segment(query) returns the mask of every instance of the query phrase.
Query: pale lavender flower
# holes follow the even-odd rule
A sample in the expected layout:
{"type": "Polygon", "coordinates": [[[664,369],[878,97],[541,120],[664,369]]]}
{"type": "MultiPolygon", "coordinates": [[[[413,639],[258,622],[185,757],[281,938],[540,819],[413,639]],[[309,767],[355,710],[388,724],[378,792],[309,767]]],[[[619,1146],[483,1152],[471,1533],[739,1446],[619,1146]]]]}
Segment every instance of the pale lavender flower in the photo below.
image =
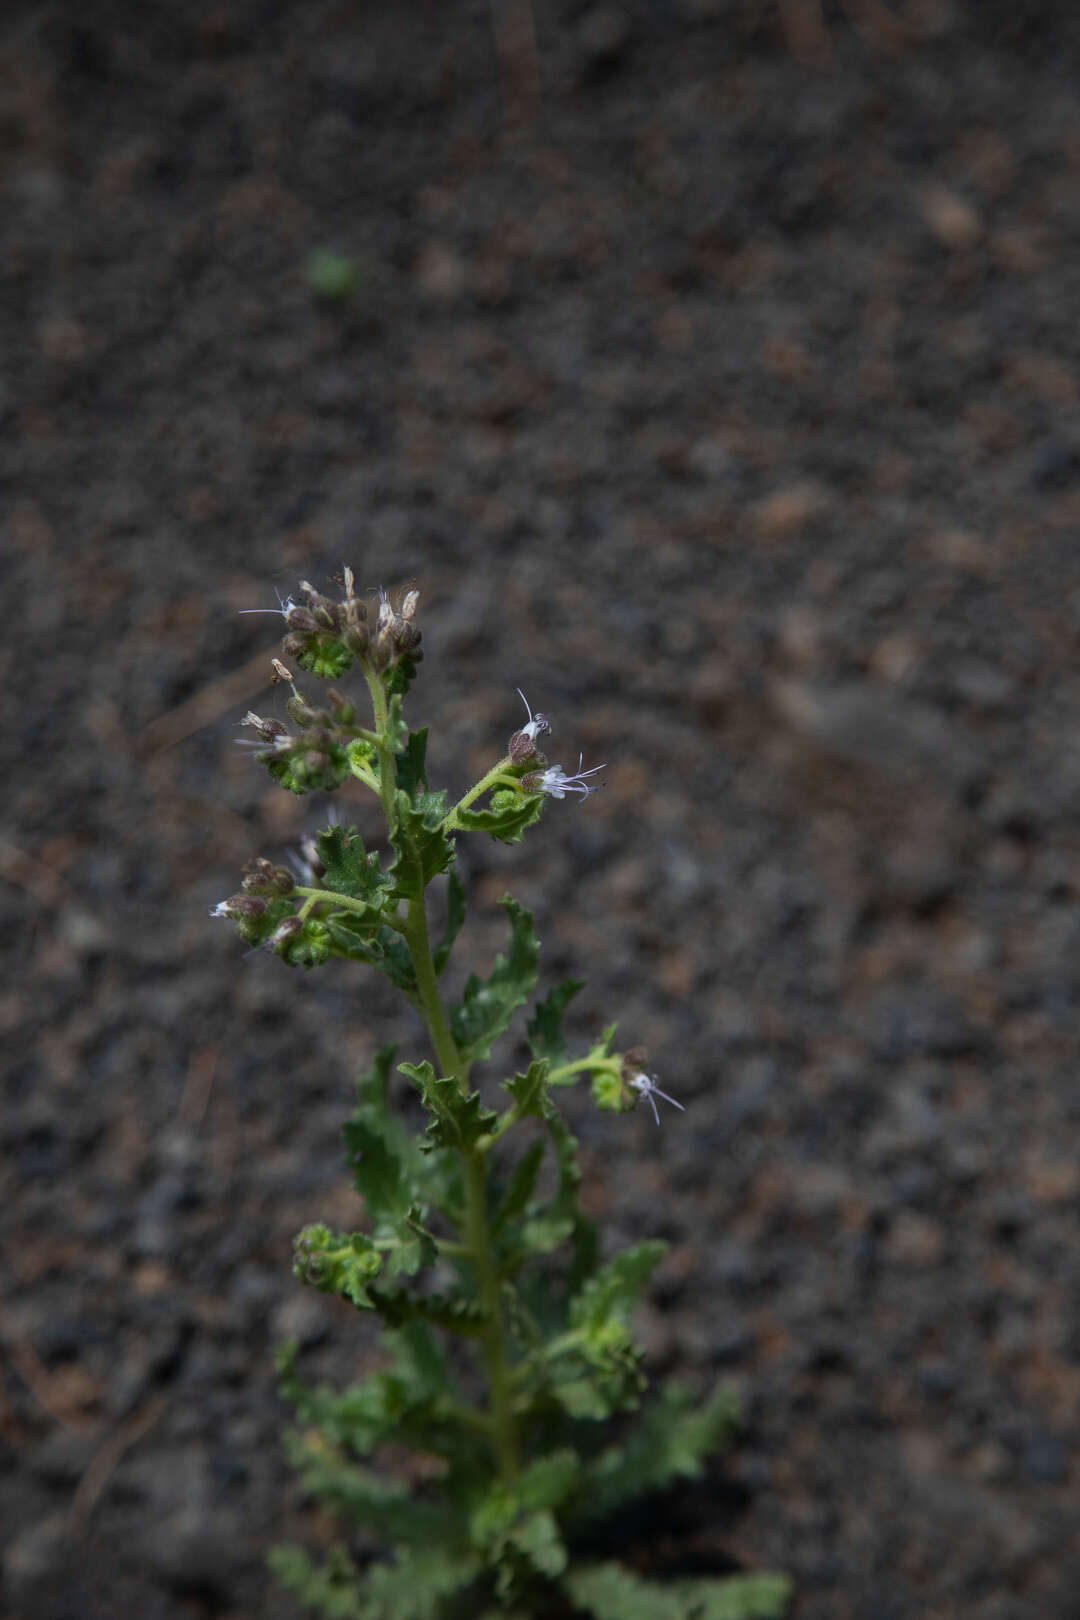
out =
{"type": "Polygon", "coordinates": [[[548,717],[539,712],[534,716],[524,694],[520,688],[516,689],[526,708],[529,718],[527,724],[521,728],[520,734],[528,737],[534,743],[538,735],[550,734],[552,728],[548,717]]]}
{"type": "Polygon", "coordinates": [[[605,768],[603,764],[584,771],[581,766],[583,756],[579,755],[579,768],[577,773],[568,775],[558,763],[539,772],[533,772],[521,779],[523,788],[531,792],[540,792],[561,800],[570,792],[579,793],[583,798],[598,790],[603,784],[591,783],[584,780],[605,768]]]}
{"type": "Polygon", "coordinates": [[[653,1112],[656,1123],[660,1125],[660,1118],[655,1099],[658,1097],[681,1111],[685,1111],[683,1105],[661,1090],[656,1082],[655,1078],[641,1072],[629,1081],[629,1086],[648,1102],[653,1112]]]}

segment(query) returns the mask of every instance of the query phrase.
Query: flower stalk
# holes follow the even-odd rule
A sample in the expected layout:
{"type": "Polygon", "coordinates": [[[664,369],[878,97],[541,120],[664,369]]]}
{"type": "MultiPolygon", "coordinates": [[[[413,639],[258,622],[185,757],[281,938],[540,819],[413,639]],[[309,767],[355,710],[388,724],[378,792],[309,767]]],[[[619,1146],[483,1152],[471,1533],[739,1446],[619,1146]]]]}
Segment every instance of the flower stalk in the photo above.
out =
{"type": "MultiPolygon", "coordinates": [[[[277,783],[297,794],[337,792],[347,782],[378,799],[385,822],[385,849],[366,849],[355,827],[334,821],[306,844],[294,870],[260,856],[245,866],[241,889],[211,912],[234,923],[242,939],[306,970],[338,957],[383,973],[421,1015],[433,1059],[396,1064],[422,1105],[426,1129],[413,1137],[393,1098],[394,1049],[382,1048],[360,1081],[343,1137],[358,1202],[357,1230],[338,1234],[317,1221],[297,1235],[293,1269],[302,1281],[382,1319],[388,1367],[342,1395],[303,1383],[292,1345],[280,1351],[281,1392],[300,1421],[289,1445],[309,1493],[373,1528],[392,1555],[361,1573],[341,1546],[320,1565],[303,1548],[278,1548],[271,1559],[279,1578],[317,1613],[403,1620],[582,1612],[603,1620],[625,1610],[630,1581],[639,1612],[696,1620],[716,1583],[691,1582],[684,1605],[618,1566],[578,1559],[574,1550],[587,1523],[700,1467],[732,1429],[732,1398],[722,1391],[700,1405],[678,1389],[663,1389],[637,1421],[645,1431],[632,1441],[600,1443],[605,1418],[637,1411],[645,1384],[628,1319],[664,1249],[650,1240],[606,1261],[580,1205],[576,1144],[554,1097],[588,1075],[595,1103],[615,1116],[666,1100],[641,1050],[613,1051],[614,1024],[585,1053],[571,1055],[563,1021],[581,983],[568,979],[534,1002],[524,1028],[525,1061],[500,1086],[475,1089],[472,1078],[536,990],[539,947],[528,911],[505,896],[508,942],[485,978],[471,972],[456,998],[444,996],[444,973],[466,916],[466,895],[455,864],[458,838],[481,834],[517,844],[552,800],[593,795],[599,766],[567,774],[538,750],[552,723],[521,695],[527,715],[487,771],[452,804],[428,783],[425,731],[408,731],[402,709],[421,659],[416,590],[363,599],[348,568],[337,599],[306,583],[275,610],[285,622],[284,654],[310,676],[335,682],[358,667],[370,700],[370,724],[334,686],[323,705],[302,694],[281,662],[274,671],[291,685],[286,722],[248,712],[251,753],[277,783]],[[378,1457],[404,1443],[423,1457],[429,1482],[418,1501],[379,1471],[378,1457]],[[432,939],[426,897],[434,883],[445,887],[445,930],[432,939]]],[[[781,1614],[788,1587],[775,1577],[752,1577],[754,1588],[723,1582],[724,1611],[752,1620],[781,1614]]]]}

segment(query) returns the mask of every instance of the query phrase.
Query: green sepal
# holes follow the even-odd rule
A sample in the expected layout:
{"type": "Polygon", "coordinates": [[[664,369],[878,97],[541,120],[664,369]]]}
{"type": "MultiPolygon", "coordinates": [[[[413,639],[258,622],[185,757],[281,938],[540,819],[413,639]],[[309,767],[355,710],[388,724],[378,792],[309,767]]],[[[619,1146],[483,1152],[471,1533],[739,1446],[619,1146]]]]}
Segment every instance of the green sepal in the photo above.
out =
{"type": "Polygon", "coordinates": [[[437,1147],[453,1147],[461,1151],[469,1151],[481,1137],[490,1136],[498,1121],[497,1113],[483,1104],[479,1091],[463,1094],[456,1079],[437,1077],[429,1061],[416,1065],[406,1063],[399,1065],[399,1071],[407,1076],[420,1091],[424,1105],[433,1118],[428,1126],[425,1147],[428,1151],[437,1147]]]}
{"type": "Polygon", "coordinates": [[[270,948],[290,966],[301,967],[307,970],[323,965],[334,953],[332,935],[324,919],[310,916],[303,921],[301,929],[270,948]]]}
{"type": "Polygon", "coordinates": [[[322,1292],[340,1294],[359,1308],[375,1308],[367,1285],[382,1270],[382,1258],[371,1239],[359,1233],[335,1234],[322,1223],[313,1223],[302,1230],[294,1241],[294,1274],[322,1292]]]}
{"type": "Polygon", "coordinates": [[[397,655],[395,662],[381,676],[386,691],[392,702],[395,698],[399,703],[407,693],[417,675],[417,667],[422,658],[422,650],[418,647],[397,655]]]}
{"type": "Polygon", "coordinates": [[[330,632],[314,631],[293,634],[289,639],[292,644],[289,655],[302,669],[322,679],[338,679],[352,667],[353,655],[344,642],[330,632]],[[303,645],[296,646],[301,640],[303,645]]]}
{"type": "Polygon", "coordinates": [[[350,773],[349,755],[346,748],[333,741],[319,747],[306,740],[303,744],[297,743],[290,752],[281,754],[270,752],[256,754],[256,759],[265,766],[270,777],[281,786],[297,795],[318,791],[331,792],[339,788],[350,773]]]}
{"type": "Polygon", "coordinates": [[[451,866],[448,871],[447,908],[445,929],[442,938],[432,954],[436,973],[441,974],[449,957],[454,943],[464,923],[466,915],[466,902],[464,886],[455,866],[451,866]]]}
{"type": "Polygon", "coordinates": [[[259,917],[236,916],[232,918],[241,939],[250,946],[255,947],[265,944],[280,923],[287,917],[295,914],[296,902],[294,898],[280,898],[269,899],[265,912],[259,917]]]}
{"type": "MultiPolygon", "coordinates": [[[[554,1067],[564,1055],[566,1048],[562,1027],[564,1013],[571,1000],[585,987],[585,981],[568,978],[550,990],[545,998],[537,1004],[533,1016],[527,1024],[527,1040],[530,1051],[535,1058],[547,1058],[554,1067]]],[[[569,1077],[565,1083],[573,1083],[577,1076],[569,1077]]]]}
{"type": "Polygon", "coordinates": [[[455,811],[455,826],[462,831],[485,832],[497,840],[506,843],[518,843],[522,841],[524,831],[539,820],[544,806],[544,796],[540,794],[527,794],[507,788],[498,790],[491,794],[488,808],[480,810],[468,809],[455,811]]]}
{"type": "Polygon", "coordinates": [[[474,973],[467,981],[462,1004],[452,1009],[450,1015],[451,1030],[465,1062],[486,1058],[495,1040],[507,1027],[515,1009],[526,1000],[536,982],[539,944],[533,929],[531,915],[512,896],[504,896],[499,903],[506,911],[510,924],[509,954],[497,956],[489,979],[481,981],[474,973]]]}

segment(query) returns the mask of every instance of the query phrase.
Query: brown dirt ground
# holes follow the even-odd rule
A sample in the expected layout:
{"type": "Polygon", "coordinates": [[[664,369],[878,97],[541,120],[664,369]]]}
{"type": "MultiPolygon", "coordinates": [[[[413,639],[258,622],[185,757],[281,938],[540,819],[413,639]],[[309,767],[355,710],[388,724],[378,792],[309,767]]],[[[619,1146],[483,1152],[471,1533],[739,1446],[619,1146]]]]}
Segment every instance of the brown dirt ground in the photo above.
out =
{"type": "Polygon", "coordinates": [[[345,1379],[371,1347],[343,1306],[303,1292],[289,1274],[290,1236],[306,1219],[354,1217],[337,1141],[355,1068],[389,1037],[419,1056],[418,1033],[387,992],[339,966],[306,978],[242,949],[207,913],[254,851],[279,857],[313,820],[232,748],[236,719],[267,692],[275,621],[238,614],[352,561],[365,584],[421,582],[427,656],[410,714],[431,724],[437,776],[460,790],[519,720],[516,685],[557,718],[558,758],[609,761],[603,795],[552,807],[521,850],[464,845],[478,966],[498,943],[497,897],[508,885],[537,915],[546,978],[588,976],[574,1031],[583,1038],[616,1015],[688,1112],[614,1120],[572,1095],[591,1203],[612,1243],[658,1234],[672,1245],[642,1327],[654,1369],[742,1390],[745,1430],[706,1486],[622,1527],[626,1553],[664,1568],[785,1568],[796,1578],[798,1620],[1076,1620],[1079,1587],[1080,1147],[1078,1056],[1080,629],[1080,21],[1073,5],[927,0],[815,8],[811,0],[459,0],[410,4],[229,0],[169,5],[8,2],[0,19],[0,505],[4,519],[7,814],[2,835],[5,1071],[0,1172],[0,1516],[8,1620],[290,1616],[261,1563],[274,1538],[326,1538],[281,1458],[271,1346],[294,1333],[312,1373],[345,1379]],[[320,301],[304,266],[323,247],[357,261],[354,297],[320,301]]]}

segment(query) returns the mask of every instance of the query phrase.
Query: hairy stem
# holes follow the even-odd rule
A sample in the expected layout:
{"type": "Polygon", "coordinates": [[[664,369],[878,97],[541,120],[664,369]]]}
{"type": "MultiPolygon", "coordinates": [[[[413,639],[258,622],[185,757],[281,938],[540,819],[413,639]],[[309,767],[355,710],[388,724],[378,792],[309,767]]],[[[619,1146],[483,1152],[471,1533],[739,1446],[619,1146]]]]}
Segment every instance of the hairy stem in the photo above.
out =
{"type": "Polygon", "coordinates": [[[449,832],[456,830],[458,825],[457,819],[460,812],[466,809],[487,791],[497,785],[501,777],[506,785],[511,785],[520,789],[520,784],[516,778],[502,776],[513,766],[509,756],[505,756],[496,763],[458,802],[447,814],[442,824],[442,831],[449,832]]]}
{"type": "Polygon", "coordinates": [[[417,984],[419,1003],[443,1076],[456,1078],[464,1092],[467,1076],[467,1066],[463,1062],[452,1033],[440,998],[437,977],[431,952],[424,899],[422,895],[409,901],[403,931],[410,953],[417,984]]]}
{"type": "Polygon", "coordinates": [[[492,1436],[500,1475],[508,1484],[520,1473],[520,1456],[513,1402],[512,1376],[508,1356],[498,1277],[491,1246],[486,1207],[486,1155],[475,1147],[464,1154],[466,1178],[466,1237],[480,1302],[486,1308],[488,1321],[480,1342],[489,1389],[492,1436]]]}
{"type": "Polygon", "coordinates": [[[365,667],[365,675],[373,705],[379,765],[379,792],[388,829],[392,830],[396,825],[395,803],[394,796],[396,790],[394,756],[387,737],[388,705],[384,687],[379,675],[365,667]]]}

